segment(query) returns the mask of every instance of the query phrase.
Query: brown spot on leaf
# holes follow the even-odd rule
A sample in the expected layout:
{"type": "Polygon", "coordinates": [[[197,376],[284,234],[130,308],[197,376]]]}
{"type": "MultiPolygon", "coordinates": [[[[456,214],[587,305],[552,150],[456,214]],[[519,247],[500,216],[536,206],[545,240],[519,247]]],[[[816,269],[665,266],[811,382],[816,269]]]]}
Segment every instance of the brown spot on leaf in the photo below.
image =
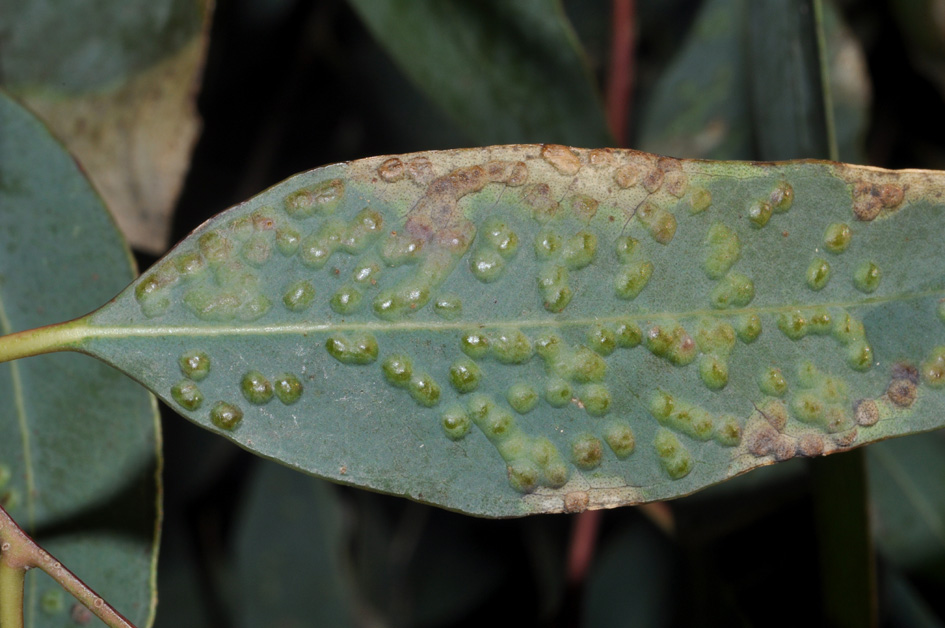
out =
{"type": "Polygon", "coordinates": [[[403,162],[397,158],[392,158],[387,160],[379,167],[377,171],[380,178],[386,182],[392,183],[400,180],[404,177],[405,169],[403,162]]]}
{"type": "Polygon", "coordinates": [[[603,167],[612,165],[614,161],[614,153],[613,149],[605,148],[591,150],[588,155],[588,163],[594,167],[603,167]]]}
{"type": "Polygon", "coordinates": [[[840,447],[846,448],[852,446],[856,441],[858,434],[857,428],[853,428],[834,437],[835,443],[840,447]]]}
{"type": "Polygon", "coordinates": [[[664,179],[664,187],[669,193],[678,198],[681,198],[686,192],[688,188],[688,176],[682,171],[670,171],[665,174],[664,179]]]}
{"type": "Polygon", "coordinates": [[[766,456],[775,450],[780,435],[772,426],[766,423],[762,423],[750,432],[747,438],[747,447],[749,452],[758,457],[766,456]]]}
{"type": "Polygon", "coordinates": [[[489,161],[483,168],[486,177],[489,182],[505,183],[513,187],[521,185],[527,180],[528,174],[527,166],[521,161],[516,162],[504,161],[489,161]]]}
{"type": "Polygon", "coordinates": [[[533,209],[533,217],[537,220],[543,222],[551,218],[556,214],[559,204],[552,196],[550,188],[547,184],[543,183],[529,185],[524,191],[523,201],[533,209]]]}
{"type": "Polygon", "coordinates": [[[643,175],[643,170],[638,164],[628,164],[617,169],[615,173],[614,179],[618,186],[625,189],[636,186],[640,181],[643,175]]]}
{"type": "Polygon", "coordinates": [[[572,197],[571,202],[571,209],[577,219],[584,221],[589,221],[596,215],[599,203],[596,199],[586,195],[579,194],[572,197]]]}
{"type": "Polygon", "coordinates": [[[661,187],[663,182],[664,172],[658,168],[655,168],[646,173],[643,179],[643,186],[648,193],[655,193],[661,187]]]}
{"type": "Polygon", "coordinates": [[[901,204],[904,198],[904,189],[900,184],[888,183],[879,186],[878,196],[882,203],[883,207],[888,208],[894,208],[901,204]]]}
{"type": "Polygon", "coordinates": [[[824,450],[824,446],[823,437],[817,434],[803,434],[798,440],[797,448],[799,453],[803,456],[808,457],[816,456],[822,454],[824,450]]]}
{"type": "Polygon", "coordinates": [[[871,426],[876,424],[879,419],[879,410],[876,402],[870,399],[861,399],[854,404],[854,417],[857,424],[863,426],[871,426]]]}
{"type": "Polygon", "coordinates": [[[435,179],[435,172],[432,164],[428,158],[422,156],[411,159],[407,164],[407,173],[410,178],[417,183],[425,186],[430,184],[435,179]]]}
{"type": "Polygon", "coordinates": [[[581,163],[579,157],[569,147],[553,144],[542,145],[541,154],[542,158],[559,172],[566,175],[575,175],[581,169],[581,163]]]}
{"type": "Polygon", "coordinates": [[[564,498],[564,508],[567,513],[577,513],[584,512],[587,508],[589,504],[589,494],[585,491],[572,491],[574,492],[567,493],[564,498]]]}
{"type": "Polygon", "coordinates": [[[890,383],[887,389],[887,396],[890,401],[897,406],[904,408],[911,407],[915,400],[917,395],[917,388],[915,382],[908,379],[903,378],[901,379],[893,379],[890,383]]]}
{"type": "Polygon", "coordinates": [[[797,448],[794,439],[785,435],[781,435],[774,444],[774,456],[777,461],[785,461],[793,458],[796,454],[797,448]]]}

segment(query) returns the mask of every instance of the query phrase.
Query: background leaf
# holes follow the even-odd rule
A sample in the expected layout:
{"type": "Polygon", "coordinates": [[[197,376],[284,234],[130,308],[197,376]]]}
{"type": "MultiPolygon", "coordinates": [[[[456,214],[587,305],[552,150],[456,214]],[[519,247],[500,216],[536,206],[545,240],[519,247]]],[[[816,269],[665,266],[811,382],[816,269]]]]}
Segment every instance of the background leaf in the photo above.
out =
{"type": "MultiPolygon", "coordinates": [[[[9,513],[50,552],[139,626],[149,624],[156,600],[154,577],[159,509],[156,469],[159,452],[159,434],[154,399],[136,384],[107,366],[78,355],[51,355],[32,358],[1,366],[0,387],[4,418],[0,425],[0,497],[9,513]]],[[[129,254],[113,222],[71,158],[36,119],[0,93],[0,206],[0,249],[0,321],[4,333],[73,316],[88,310],[134,276],[129,254]]],[[[32,626],[61,625],[69,615],[72,602],[56,583],[35,569],[28,576],[26,611],[32,626]]]]}
{"type": "Polygon", "coordinates": [[[77,157],[115,215],[120,228],[134,246],[154,254],[164,251],[169,243],[171,214],[188,168],[192,150],[200,128],[194,100],[207,49],[206,26],[212,4],[204,0],[167,0],[131,2],[96,1],[49,4],[20,0],[5,3],[0,19],[0,80],[3,86],[39,115],[77,157]]]}
{"type": "Polygon", "coordinates": [[[601,109],[600,101],[588,71],[582,50],[558,0],[532,0],[510,3],[493,0],[477,3],[391,0],[376,1],[350,0],[378,41],[384,46],[406,74],[435,102],[453,117],[470,138],[482,145],[541,141],[590,146],[607,146],[612,143],[601,109]]]}

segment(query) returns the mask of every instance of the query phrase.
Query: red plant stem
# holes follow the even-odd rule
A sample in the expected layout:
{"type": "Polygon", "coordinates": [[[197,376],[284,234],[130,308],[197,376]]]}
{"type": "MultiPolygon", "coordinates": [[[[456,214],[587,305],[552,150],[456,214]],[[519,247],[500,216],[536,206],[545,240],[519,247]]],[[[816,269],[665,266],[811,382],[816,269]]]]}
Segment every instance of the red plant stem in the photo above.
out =
{"type": "Polygon", "coordinates": [[[0,560],[9,567],[25,570],[31,568],[39,568],[59,583],[67,592],[71,594],[110,627],[135,628],[132,624],[99,596],[79,578],[36,543],[23,531],[2,507],[0,507],[0,560]]]}
{"type": "Polygon", "coordinates": [[[622,147],[626,146],[631,107],[631,96],[634,84],[635,72],[635,0],[613,0],[612,8],[612,35],[606,94],[606,113],[609,126],[618,146],[622,147]]]}
{"type": "Polygon", "coordinates": [[[602,511],[598,510],[589,510],[579,514],[575,517],[569,549],[568,562],[566,575],[568,583],[579,586],[584,581],[593,557],[599,530],[602,511]]]}

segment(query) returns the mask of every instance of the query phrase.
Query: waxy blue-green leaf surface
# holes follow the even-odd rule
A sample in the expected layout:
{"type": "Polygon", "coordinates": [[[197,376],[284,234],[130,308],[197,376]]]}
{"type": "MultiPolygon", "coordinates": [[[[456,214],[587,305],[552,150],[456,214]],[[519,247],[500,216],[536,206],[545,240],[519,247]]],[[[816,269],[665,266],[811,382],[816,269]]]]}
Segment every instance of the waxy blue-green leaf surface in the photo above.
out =
{"type": "Polygon", "coordinates": [[[110,304],[76,327],[72,347],[99,356],[143,382],[185,416],[261,454],[313,474],[474,514],[501,516],[615,506],[684,495],[755,467],[798,456],[818,456],[891,436],[939,427],[945,371],[944,283],[938,234],[944,211],[939,172],[891,172],[826,162],[759,164],[673,160],[636,152],[533,145],[484,148],[377,158],[330,166],[299,175],[210,220],[110,304]]]}
{"type": "MultiPolygon", "coordinates": [[[[0,503],[27,533],[138,626],[148,625],[156,604],[155,577],[159,500],[155,470],[159,439],[156,406],[152,396],[117,371],[84,356],[57,353],[4,364],[0,370],[0,503]]],[[[129,253],[108,213],[74,161],[33,116],[0,93],[0,326],[4,334],[73,317],[95,307],[135,276],[129,253]]],[[[68,622],[73,599],[37,568],[28,575],[24,611],[30,626],[61,626],[68,622]]]]}

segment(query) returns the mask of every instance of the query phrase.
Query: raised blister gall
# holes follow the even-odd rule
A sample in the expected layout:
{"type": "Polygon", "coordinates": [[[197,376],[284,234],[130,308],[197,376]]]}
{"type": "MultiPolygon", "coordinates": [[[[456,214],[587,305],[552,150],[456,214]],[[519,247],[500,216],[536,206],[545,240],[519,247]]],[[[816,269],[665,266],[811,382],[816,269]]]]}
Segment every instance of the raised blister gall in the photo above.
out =
{"type": "Polygon", "coordinates": [[[710,227],[705,240],[706,251],[704,262],[704,269],[707,276],[711,279],[719,279],[725,276],[740,256],[741,247],[737,234],[723,224],[715,223],[710,227]]]}
{"type": "Polygon", "coordinates": [[[720,309],[743,307],[747,305],[753,300],[755,293],[753,281],[747,276],[741,273],[732,271],[719,281],[713,289],[710,296],[711,302],[715,308],[720,309]]]}
{"type": "Polygon", "coordinates": [[[617,339],[614,331],[606,327],[599,325],[595,325],[588,331],[587,338],[587,343],[590,348],[601,355],[606,356],[611,354],[617,347],[617,339]]]}
{"type": "Polygon", "coordinates": [[[689,199],[691,211],[694,214],[701,213],[710,207],[712,203],[712,196],[710,191],[704,188],[694,188],[691,192],[689,199]]]}
{"type": "Polygon", "coordinates": [[[355,216],[353,220],[348,224],[341,241],[341,245],[346,252],[356,254],[364,251],[376,238],[380,233],[383,227],[383,216],[378,212],[369,208],[365,208],[355,216]]]}
{"type": "Polygon", "coordinates": [[[210,412],[210,421],[217,427],[221,429],[230,431],[238,427],[243,418],[243,412],[238,406],[225,402],[219,400],[212,408],[210,412]]]}
{"type": "Polygon", "coordinates": [[[741,427],[736,417],[729,415],[724,415],[718,420],[713,437],[720,445],[727,447],[734,447],[740,445],[742,433],[741,427]]]}
{"type": "Polygon", "coordinates": [[[642,331],[638,324],[631,320],[618,322],[616,326],[615,335],[617,346],[621,348],[632,348],[637,346],[642,342],[643,336],[642,331]]]}
{"type": "Polygon", "coordinates": [[[410,395],[419,405],[427,407],[433,407],[439,403],[441,391],[439,385],[433,380],[431,376],[425,373],[415,373],[408,384],[407,389],[410,395]]]}
{"type": "Polygon", "coordinates": [[[531,493],[538,487],[541,476],[541,472],[537,465],[528,459],[515,459],[508,463],[507,468],[509,483],[512,488],[523,493],[531,493]]]}
{"type": "Polygon", "coordinates": [[[761,317],[757,314],[751,314],[743,314],[736,318],[735,323],[736,334],[741,341],[747,344],[754,342],[760,335],[762,331],[761,317]]]}
{"type": "Polygon", "coordinates": [[[778,327],[782,332],[786,336],[792,340],[798,340],[804,338],[808,332],[808,322],[803,312],[799,310],[791,310],[791,311],[780,314],[778,320],[778,327]]]}
{"type": "Polygon", "coordinates": [[[330,300],[330,305],[332,310],[340,314],[349,314],[357,311],[362,304],[363,297],[361,292],[353,286],[347,285],[338,289],[332,296],[330,300]]]}
{"type": "Polygon", "coordinates": [[[462,301],[456,294],[446,294],[437,297],[433,307],[434,313],[445,320],[449,321],[458,320],[462,315],[462,301]]]}
{"type": "Polygon", "coordinates": [[[612,399],[608,388],[601,384],[589,384],[581,388],[578,396],[585,410],[589,415],[598,417],[606,415],[610,410],[612,403],[612,399]]]}
{"type": "Polygon", "coordinates": [[[585,267],[591,263],[595,256],[597,248],[597,237],[591,232],[582,230],[577,233],[566,240],[563,244],[561,252],[562,257],[567,267],[572,270],[578,270],[585,267]]]}
{"type": "Polygon", "coordinates": [[[459,404],[452,404],[444,410],[441,419],[441,426],[446,436],[452,440],[460,440],[468,433],[471,427],[471,421],[469,416],[465,409],[459,404]]]}
{"type": "Polygon", "coordinates": [[[454,361],[449,370],[449,375],[450,381],[454,389],[461,393],[470,393],[478,388],[481,380],[482,374],[480,367],[469,358],[464,357],[454,361]]]}
{"type": "Polygon", "coordinates": [[[211,361],[207,354],[201,351],[190,351],[183,354],[179,359],[179,366],[182,374],[189,379],[196,381],[200,381],[207,377],[210,371],[211,365],[211,361]]]}
{"type": "Polygon", "coordinates": [[[860,291],[867,294],[874,292],[879,286],[882,276],[881,270],[878,265],[871,261],[865,261],[857,267],[854,273],[854,286],[860,291]]]}
{"type": "Polygon", "coordinates": [[[603,432],[604,440],[614,453],[618,459],[624,459],[630,456],[633,452],[635,448],[635,438],[632,430],[627,420],[610,420],[605,427],[603,432]]]}
{"type": "Polygon", "coordinates": [[[204,396],[198,387],[193,381],[187,380],[182,380],[173,386],[171,390],[171,394],[174,400],[182,407],[187,410],[192,411],[199,409],[203,402],[204,396]]]}
{"type": "Polygon", "coordinates": [[[272,384],[263,374],[258,371],[253,370],[246,373],[241,380],[240,387],[243,395],[249,402],[257,405],[261,405],[265,404],[271,400],[274,392],[272,384]]]}
{"type": "Polygon", "coordinates": [[[665,429],[660,429],[657,433],[654,443],[654,447],[660,459],[661,466],[671,479],[676,480],[683,478],[691,472],[693,465],[692,456],[682,445],[676,435],[665,429]]]}
{"type": "Polygon", "coordinates": [[[413,369],[412,362],[409,357],[401,354],[396,354],[386,358],[382,364],[382,371],[386,380],[391,384],[398,387],[406,387],[409,383],[413,374],[413,369]]]}
{"type": "Polygon", "coordinates": [[[547,260],[556,255],[560,250],[562,246],[562,240],[560,235],[553,231],[546,229],[542,229],[535,238],[534,247],[535,255],[540,260],[547,260]]]}
{"type": "Polygon", "coordinates": [[[306,310],[311,304],[315,296],[315,288],[311,281],[305,280],[299,280],[289,285],[285,290],[282,301],[285,307],[289,310],[295,312],[300,312],[306,310]]]}
{"type": "Polygon", "coordinates": [[[461,340],[461,347],[464,353],[470,357],[476,359],[484,357],[489,353],[490,343],[486,335],[479,332],[471,332],[464,335],[461,340]]]}
{"type": "Polygon", "coordinates": [[[925,384],[933,388],[942,388],[945,384],[945,346],[938,346],[932,350],[931,354],[928,359],[921,364],[920,373],[921,377],[925,384]]]}
{"type": "Polygon", "coordinates": [[[872,368],[873,364],[873,353],[872,346],[864,339],[852,341],[846,348],[847,364],[853,369],[857,371],[866,371],[872,368]]]}
{"type": "Polygon", "coordinates": [[[664,391],[656,391],[651,395],[648,406],[650,412],[656,419],[661,421],[667,419],[674,411],[676,404],[675,397],[664,391]]]}
{"type": "Polygon", "coordinates": [[[618,271],[614,281],[615,293],[620,299],[629,300],[635,299],[646,286],[649,281],[654,269],[653,263],[646,261],[637,261],[623,265],[618,271]]]}
{"type": "Polygon", "coordinates": [[[470,270],[477,279],[485,283],[490,283],[496,281],[503,273],[505,269],[506,261],[495,248],[478,248],[470,257],[470,270]]]}
{"type": "Polygon", "coordinates": [[[259,267],[263,265],[270,259],[272,252],[272,247],[268,238],[262,234],[253,234],[243,245],[241,249],[241,254],[244,260],[253,266],[259,267]]]}
{"type": "Polygon", "coordinates": [[[297,253],[301,242],[301,234],[296,230],[292,228],[281,228],[276,231],[276,244],[277,248],[282,255],[286,257],[291,257],[297,253]]]}
{"type": "Polygon", "coordinates": [[[533,355],[533,347],[529,338],[519,330],[514,330],[502,331],[491,338],[491,354],[498,361],[505,364],[521,364],[527,362],[533,355]]]}
{"type": "Polygon", "coordinates": [[[544,394],[546,402],[551,406],[556,408],[560,408],[569,404],[573,396],[573,392],[570,384],[563,379],[554,377],[547,380],[544,394]]]}
{"type": "Polygon", "coordinates": [[[772,213],[772,208],[771,204],[765,201],[755,201],[748,207],[748,218],[753,227],[758,228],[764,227],[770,220],[772,213]]]}
{"type": "Polygon", "coordinates": [[[517,412],[521,414],[526,414],[535,408],[539,400],[539,395],[536,389],[529,384],[522,382],[518,382],[509,387],[506,396],[509,405],[517,412]]]}
{"type": "Polygon", "coordinates": [[[284,206],[287,213],[294,218],[306,218],[318,213],[324,214],[333,212],[344,194],[344,182],[340,179],[333,179],[300,189],[286,196],[284,202],[284,206]]]}
{"type": "Polygon", "coordinates": [[[723,389],[728,384],[728,364],[714,355],[704,355],[700,358],[699,365],[700,376],[705,386],[711,390],[716,391],[723,389]]]}
{"type": "Polygon", "coordinates": [[[843,252],[849,247],[852,237],[852,232],[849,226],[845,223],[832,223],[825,229],[824,236],[824,245],[827,251],[831,253],[838,254],[843,252]]]}
{"type": "Polygon", "coordinates": [[[782,396],[788,391],[788,384],[780,369],[775,367],[770,367],[762,371],[758,380],[760,391],[767,395],[778,397],[782,396]]]}
{"type": "Polygon", "coordinates": [[[360,365],[372,364],[377,358],[378,352],[378,344],[373,335],[361,333],[350,337],[343,334],[338,334],[330,336],[325,343],[326,349],[331,356],[343,364],[360,365]]]}
{"type": "Polygon", "coordinates": [[[302,394],[303,388],[301,381],[294,375],[290,373],[282,373],[275,378],[273,382],[273,390],[277,398],[285,405],[290,405],[298,401],[302,394]]]}
{"type": "Polygon", "coordinates": [[[779,213],[783,213],[788,211],[792,207],[794,199],[794,192],[793,187],[788,183],[783,181],[778,183],[769,195],[769,202],[774,212],[779,213]]]}
{"type": "Polygon", "coordinates": [[[583,470],[591,470],[599,466],[602,462],[603,448],[601,441],[593,435],[584,433],[578,436],[572,441],[571,448],[571,460],[577,467],[583,470]]]}
{"type": "Polygon", "coordinates": [[[831,271],[829,263],[822,258],[815,258],[809,265],[806,274],[806,279],[808,287],[812,290],[819,291],[826,287],[831,275],[831,271]]]}

